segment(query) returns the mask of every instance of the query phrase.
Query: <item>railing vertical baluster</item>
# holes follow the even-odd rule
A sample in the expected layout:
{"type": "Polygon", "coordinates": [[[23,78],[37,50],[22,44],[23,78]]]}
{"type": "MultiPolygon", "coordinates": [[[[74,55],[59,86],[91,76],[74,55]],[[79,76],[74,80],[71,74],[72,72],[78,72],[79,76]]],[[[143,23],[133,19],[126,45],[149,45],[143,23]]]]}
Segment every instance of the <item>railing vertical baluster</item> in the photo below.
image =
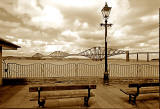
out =
{"type": "Polygon", "coordinates": [[[153,77],[155,78],[156,77],[155,74],[156,74],[155,70],[155,66],[153,64],[154,69],[153,70],[153,77]]]}
{"type": "Polygon", "coordinates": [[[32,77],[31,76],[31,65],[29,65],[28,68],[28,78],[32,77]]]}
{"type": "MultiPolygon", "coordinates": [[[[26,71],[26,65],[23,65],[23,72],[19,73],[19,72],[18,70],[19,77],[20,79],[23,75],[24,77],[24,75],[26,71]]],[[[18,64],[17,67],[19,66],[18,64]]]]}
{"type": "MultiPolygon", "coordinates": [[[[21,74],[23,74],[24,70],[24,65],[20,66],[22,67],[22,71],[21,74]]],[[[17,72],[16,74],[17,76],[15,77],[19,78],[19,74],[17,72]]]]}
{"type": "Polygon", "coordinates": [[[20,79],[22,74],[23,76],[26,71],[26,68],[24,64],[23,67],[23,72],[22,73],[18,73],[19,75],[19,77],[20,79]]]}
{"type": "Polygon", "coordinates": [[[54,71],[54,69],[53,69],[51,64],[46,64],[47,68],[47,70],[50,70],[48,71],[49,73],[48,75],[50,79],[51,77],[51,76],[54,71]]]}
{"type": "Polygon", "coordinates": [[[19,77],[14,77],[17,78],[21,78],[21,75],[24,73],[19,73],[19,69],[18,71],[19,67],[18,69],[19,65],[15,64],[16,68],[16,71],[15,71],[18,76],[19,74],[19,77]]]}
{"type": "Polygon", "coordinates": [[[23,74],[23,72],[21,73],[18,72],[18,66],[19,65],[15,64],[16,69],[15,72],[18,76],[15,76],[15,78],[21,78],[21,74],[23,74]]]}
{"type": "Polygon", "coordinates": [[[117,68],[118,68],[116,72],[118,75],[119,78],[121,74],[122,76],[122,67],[116,64],[117,68]]]}
{"type": "Polygon", "coordinates": [[[58,76],[57,72],[56,68],[57,70],[57,66],[55,64],[54,67],[53,67],[57,76],[58,76]]]}
{"type": "Polygon", "coordinates": [[[7,78],[9,78],[9,73],[10,67],[9,69],[9,64],[7,62],[7,70],[8,70],[7,74],[7,78]]]}
{"type": "Polygon", "coordinates": [[[34,78],[36,78],[36,68],[34,63],[32,67],[33,70],[34,78]]]}
{"type": "MultiPolygon", "coordinates": [[[[93,65],[78,63],[71,63],[60,65],[53,64],[49,63],[42,64],[38,63],[26,65],[24,65],[13,63],[6,63],[8,64],[3,63],[3,78],[40,78],[38,79],[42,78],[65,77],[70,79],[71,78],[79,78],[84,79],[87,77],[103,77],[104,71],[104,64],[93,64],[93,65]],[[4,70],[7,69],[9,70],[4,70]]],[[[159,74],[159,69],[158,65],[144,64],[132,64],[128,65],[120,64],[108,64],[108,69],[110,78],[128,78],[128,80],[131,79],[135,78],[137,79],[154,78],[158,78],[159,74]]]]}
{"type": "Polygon", "coordinates": [[[29,72],[28,74],[29,69],[29,65],[25,66],[27,67],[26,71],[28,72],[25,72],[24,78],[28,78],[28,76],[29,72]]]}
{"type": "Polygon", "coordinates": [[[33,68],[33,64],[31,64],[31,70],[30,68],[31,74],[31,78],[34,78],[34,74],[33,71],[34,73],[33,68]]]}
{"type": "Polygon", "coordinates": [[[26,76],[28,78],[30,78],[30,65],[28,65],[28,66],[27,70],[28,68],[26,76]]]}
{"type": "Polygon", "coordinates": [[[37,80],[37,75],[36,68],[37,70],[36,65],[35,63],[33,68],[34,68],[35,79],[36,78],[37,80]]]}
{"type": "Polygon", "coordinates": [[[31,67],[32,71],[31,69],[32,73],[32,78],[36,78],[35,77],[34,71],[35,72],[33,68],[34,64],[33,63],[31,67]]]}
{"type": "Polygon", "coordinates": [[[122,67],[117,65],[116,63],[117,71],[116,72],[118,75],[119,78],[121,74],[122,76],[122,67]]]}

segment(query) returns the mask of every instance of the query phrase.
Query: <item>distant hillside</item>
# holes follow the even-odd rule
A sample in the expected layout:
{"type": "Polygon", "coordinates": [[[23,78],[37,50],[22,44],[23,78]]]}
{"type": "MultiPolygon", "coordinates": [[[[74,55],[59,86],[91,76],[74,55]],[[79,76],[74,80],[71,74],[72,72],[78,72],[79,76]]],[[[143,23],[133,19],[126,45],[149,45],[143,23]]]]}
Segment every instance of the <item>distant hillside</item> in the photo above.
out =
{"type": "Polygon", "coordinates": [[[44,55],[40,53],[37,53],[32,56],[33,57],[41,58],[45,56],[44,55]]]}
{"type": "Polygon", "coordinates": [[[3,56],[2,59],[7,60],[16,60],[14,59],[21,60],[37,60],[38,59],[39,60],[41,58],[37,57],[22,57],[10,56],[3,56]]]}

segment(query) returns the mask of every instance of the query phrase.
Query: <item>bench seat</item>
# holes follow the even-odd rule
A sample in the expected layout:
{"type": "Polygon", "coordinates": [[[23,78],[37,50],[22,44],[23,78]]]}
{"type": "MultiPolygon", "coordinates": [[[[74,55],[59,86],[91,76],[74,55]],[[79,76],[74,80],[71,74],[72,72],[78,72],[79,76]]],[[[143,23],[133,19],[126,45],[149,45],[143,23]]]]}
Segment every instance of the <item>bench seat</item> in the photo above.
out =
{"type": "MultiPolygon", "coordinates": [[[[77,98],[84,97],[88,96],[88,92],[78,92],[80,93],[75,93],[69,94],[65,93],[67,94],[60,94],[62,93],[58,94],[51,94],[45,93],[41,94],[40,99],[42,98],[43,99],[47,100],[54,99],[58,99],[71,98],[77,98]]],[[[31,101],[37,101],[38,100],[38,96],[36,95],[31,95],[30,100],[31,101]]],[[[90,95],[90,97],[95,97],[95,93],[93,92],[91,92],[90,95]]]]}
{"type": "Polygon", "coordinates": [[[87,89],[91,88],[89,89],[96,89],[96,85],[67,85],[65,86],[59,85],[57,86],[33,86],[29,88],[29,92],[37,92],[39,87],[40,89],[40,91],[52,91],[65,90],[76,90],[87,89]]]}
{"type": "MultiPolygon", "coordinates": [[[[158,93],[159,92],[159,88],[155,87],[157,88],[153,87],[154,88],[149,87],[151,88],[142,88],[139,90],[139,94],[143,94],[154,93],[158,93]]],[[[120,89],[122,92],[128,95],[136,95],[137,93],[137,89],[133,88],[130,88],[126,89],[120,89]]]]}
{"type": "Polygon", "coordinates": [[[43,86],[35,86],[29,87],[29,92],[33,92],[33,93],[37,92],[39,93],[35,95],[37,96],[34,96],[29,100],[32,101],[38,100],[39,108],[40,106],[44,107],[45,101],[45,100],[50,99],[57,99],[68,98],[72,98],[83,97],[84,99],[84,106],[89,106],[88,104],[89,98],[95,96],[95,94],[91,92],[91,89],[96,89],[96,85],[84,85],[84,84],[82,85],[78,84],[80,85],[74,84],[76,85],[71,84],[73,85],[59,85],[43,86]],[[64,93],[68,91],[70,91],[70,93],[66,93],[66,94],[64,93]],[[86,92],[81,92],[82,90],[86,92]],[[57,93],[61,92],[61,94],[59,94],[57,93]],[[49,93],[50,92],[52,93],[49,93]]]}
{"type": "Polygon", "coordinates": [[[140,95],[138,94],[144,94],[155,93],[159,93],[160,91],[159,89],[160,83],[138,83],[134,84],[129,84],[128,87],[130,88],[125,89],[121,89],[119,90],[128,95],[129,95],[129,101],[131,104],[131,100],[135,105],[136,101],[136,97],[140,95]]]}

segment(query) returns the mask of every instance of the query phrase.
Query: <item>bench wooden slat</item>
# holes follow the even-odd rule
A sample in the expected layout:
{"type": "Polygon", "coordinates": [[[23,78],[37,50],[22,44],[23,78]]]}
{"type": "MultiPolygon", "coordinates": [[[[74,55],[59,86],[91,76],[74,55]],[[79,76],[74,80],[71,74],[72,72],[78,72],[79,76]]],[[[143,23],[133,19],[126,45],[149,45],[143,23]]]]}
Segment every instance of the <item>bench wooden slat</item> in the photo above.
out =
{"type": "Polygon", "coordinates": [[[29,88],[29,92],[37,92],[39,87],[41,91],[51,91],[64,90],[73,90],[84,89],[88,89],[88,88],[92,89],[96,89],[96,85],[70,85],[66,86],[34,86],[29,88]]]}
{"type": "MultiPolygon", "coordinates": [[[[75,93],[77,94],[68,95],[64,94],[66,95],[42,95],[41,93],[41,98],[44,98],[46,100],[53,99],[57,99],[70,98],[75,98],[88,96],[88,93],[75,93]]],[[[37,101],[38,100],[38,96],[35,96],[31,98],[30,101],[37,101]]],[[[95,95],[95,93],[91,92],[90,95],[90,97],[94,97],[95,95]]]]}
{"type": "Polygon", "coordinates": [[[136,101],[136,97],[140,94],[156,93],[159,93],[160,91],[159,89],[160,83],[140,83],[136,84],[129,84],[128,87],[130,88],[126,89],[121,89],[119,90],[128,95],[129,95],[129,101],[131,104],[131,100],[135,105],[136,101]]]}
{"type": "MultiPolygon", "coordinates": [[[[151,88],[153,89],[146,88],[142,88],[139,90],[139,94],[143,94],[152,93],[158,93],[159,92],[159,88],[151,88]]],[[[132,95],[136,95],[137,91],[137,89],[120,89],[122,92],[128,95],[131,94],[132,95]]]]}
{"type": "Polygon", "coordinates": [[[130,95],[128,94],[134,95],[138,92],[134,89],[130,90],[132,89],[121,89],[119,90],[128,95],[130,95]]]}
{"type": "Polygon", "coordinates": [[[156,86],[160,86],[160,83],[139,83],[135,84],[129,84],[128,88],[129,87],[147,87],[156,86]]]}
{"type": "Polygon", "coordinates": [[[158,93],[159,92],[159,88],[158,87],[156,88],[141,88],[139,92],[141,94],[154,93],[158,93]]]}

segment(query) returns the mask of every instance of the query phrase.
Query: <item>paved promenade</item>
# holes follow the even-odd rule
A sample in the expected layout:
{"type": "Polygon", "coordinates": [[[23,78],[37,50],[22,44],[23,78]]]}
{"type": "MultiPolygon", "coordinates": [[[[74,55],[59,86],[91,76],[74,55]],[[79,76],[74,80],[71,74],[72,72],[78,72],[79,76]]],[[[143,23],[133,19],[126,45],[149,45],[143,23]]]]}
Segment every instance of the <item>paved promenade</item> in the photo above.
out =
{"type": "MultiPolygon", "coordinates": [[[[119,89],[122,88],[124,88],[128,85],[124,85],[112,84],[109,86],[104,86],[100,84],[101,85],[97,85],[97,89],[94,91],[96,95],[95,96],[95,97],[90,99],[90,102],[89,102],[91,106],[88,108],[130,108],[149,109],[158,109],[159,105],[159,99],[158,101],[159,94],[155,94],[141,95],[137,98],[137,105],[132,105],[128,103],[128,96],[122,93],[119,89]]],[[[1,86],[0,89],[0,108],[37,108],[38,106],[37,101],[29,101],[31,95],[28,90],[30,85],[22,85],[20,86],[1,86]]],[[[51,100],[47,100],[45,106],[49,108],[50,107],[74,107],[72,108],[79,107],[83,107],[83,98],[71,98],[67,99],[61,99],[51,100]]]]}

